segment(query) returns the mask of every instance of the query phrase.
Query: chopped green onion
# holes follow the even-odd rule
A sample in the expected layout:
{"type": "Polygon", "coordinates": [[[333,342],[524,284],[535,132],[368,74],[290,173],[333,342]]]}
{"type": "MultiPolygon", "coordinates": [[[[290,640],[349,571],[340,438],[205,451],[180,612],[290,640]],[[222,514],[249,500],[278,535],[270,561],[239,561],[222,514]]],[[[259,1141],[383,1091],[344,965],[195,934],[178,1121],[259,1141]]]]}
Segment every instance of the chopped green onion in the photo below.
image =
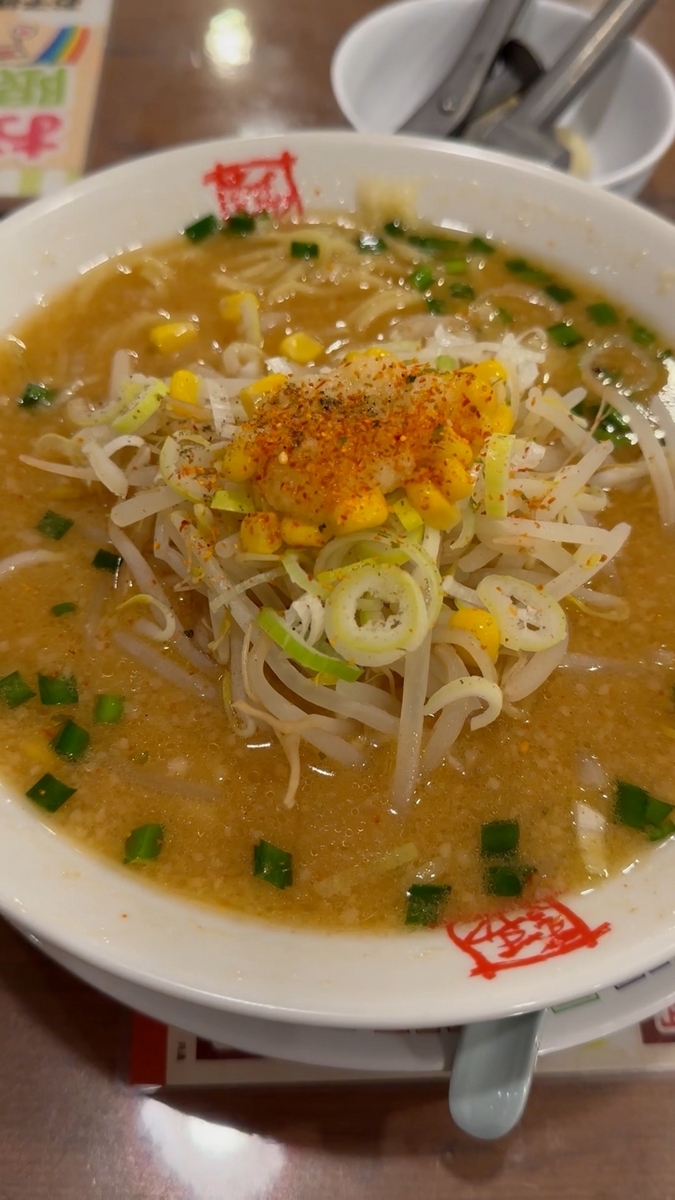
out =
{"type": "Polygon", "coordinates": [[[123,561],[121,556],[113,552],[103,549],[99,549],[92,560],[91,565],[99,569],[108,571],[113,574],[116,574],[123,561]]]}
{"type": "Polygon", "coordinates": [[[56,812],[77,790],[70,787],[57,779],[50,773],[46,773],[26,792],[26,796],[50,813],[56,812]]]}
{"type": "Polygon", "coordinates": [[[316,243],[292,241],[290,245],[290,254],[292,258],[308,260],[319,257],[319,245],[316,243]]]}
{"type": "Polygon", "coordinates": [[[649,826],[646,831],[648,840],[653,841],[659,841],[675,833],[675,825],[672,820],[667,819],[659,825],[649,826]]]}
{"type": "Polygon", "coordinates": [[[487,894],[502,897],[516,897],[521,895],[523,887],[534,872],[532,868],[497,865],[487,867],[485,873],[485,890],[487,894]]]}
{"type": "Polygon", "coordinates": [[[635,785],[629,784],[623,781],[617,781],[615,789],[615,800],[613,814],[614,820],[618,823],[637,829],[642,830],[646,822],[646,813],[649,795],[645,790],[635,785]]]}
{"type": "Polygon", "coordinates": [[[362,669],[332,654],[326,653],[310,646],[288,628],[285,622],[272,608],[264,607],[258,611],[256,622],[284,652],[290,658],[313,671],[327,674],[350,681],[355,681],[363,674],[362,669]]]}
{"type": "Polygon", "coordinates": [[[444,270],[446,274],[454,275],[464,273],[467,269],[467,262],[465,258],[459,258],[447,261],[444,265],[444,270]]]}
{"type": "Polygon", "coordinates": [[[598,424],[593,433],[594,438],[599,441],[610,440],[617,449],[624,448],[631,445],[629,421],[611,407],[598,424]]]}
{"type": "Polygon", "coordinates": [[[138,861],[147,861],[158,857],[164,843],[164,827],[154,822],[135,828],[126,840],[125,845],[124,863],[127,864],[138,861]]]}
{"type": "Polygon", "coordinates": [[[292,854],[279,848],[264,840],[260,840],[254,847],[253,856],[253,875],[266,881],[278,888],[283,889],[291,885],[293,880],[292,854]]]}
{"type": "Polygon", "coordinates": [[[619,317],[615,308],[611,305],[605,302],[599,302],[587,306],[586,310],[588,314],[595,323],[602,326],[610,325],[618,323],[619,317]]]}
{"type": "Polygon", "coordinates": [[[420,291],[425,291],[434,283],[434,275],[432,269],[426,265],[420,265],[409,277],[408,282],[420,291]]]}
{"type": "Polygon", "coordinates": [[[447,885],[413,884],[408,889],[406,894],[407,900],[405,919],[405,925],[430,926],[436,925],[439,921],[441,910],[451,892],[451,887],[447,885]]]}
{"type": "Polygon", "coordinates": [[[183,234],[194,243],[200,242],[209,236],[217,232],[221,227],[220,223],[217,217],[212,214],[208,214],[194,222],[183,230],[183,234]]]}
{"type": "Polygon", "coordinates": [[[356,240],[356,245],[360,253],[381,253],[385,251],[387,247],[385,241],[377,236],[372,234],[361,234],[356,240]]]}
{"type": "Polygon", "coordinates": [[[459,240],[435,236],[423,236],[414,234],[410,234],[407,238],[409,243],[423,250],[433,253],[447,251],[457,248],[460,244],[459,240]]]}
{"type": "Polygon", "coordinates": [[[429,312],[433,315],[438,315],[445,312],[445,306],[442,300],[430,297],[426,298],[426,305],[429,312]]]}
{"type": "Polygon", "coordinates": [[[392,237],[404,237],[407,228],[397,219],[384,224],[384,231],[392,237]]]}
{"type": "Polygon", "coordinates": [[[62,602],[52,606],[50,612],[57,617],[76,611],[77,605],[72,602],[62,602]]]}
{"type": "Polygon", "coordinates": [[[47,510],[39,521],[35,527],[37,531],[45,536],[57,541],[61,539],[73,525],[74,521],[51,510],[47,510]]]}
{"type": "Polygon", "coordinates": [[[0,679],[0,696],[10,708],[18,707],[36,695],[36,694],[23,679],[18,670],[0,679]]]}
{"type": "Polygon", "coordinates": [[[19,405],[26,408],[33,407],[39,404],[48,405],[56,394],[56,390],[39,383],[28,383],[18,402],[19,405]]]}
{"type": "Polygon", "coordinates": [[[65,723],[60,731],[52,740],[50,744],[56,753],[62,757],[71,760],[76,760],[84,754],[90,742],[90,736],[87,731],[69,719],[65,723]]]}
{"type": "Polygon", "coordinates": [[[548,327],[548,332],[557,345],[564,348],[570,348],[585,340],[582,334],[571,324],[561,322],[548,327]]]}
{"type": "Polygon", "coordinates": [[[473,237],[468,244],[468,249],[470,252],[483,254],[485,255],[495,253],[495,247],[490,243],[480,237],[473,237]]]}
{"type": "Polygon", "coordinates": [[[545,287],[544,290],[552,299],[559,303],[566,303],[575,299],[575,293],[568,287],[552,283],[545,287]]]}
{"type": "Polygon", "coordinates": [[[497,314],[503,322],[508,324],[513,322],[514,319],[511,313],[506,309],[502,307],[497,308],[497,314]]]}
{"type": "Polygon", "coordinates": [[[67,704],[78,703],[79,695],[75,676],[57,676],[45,675],[38,673],[38,685],[41,702],[45,705],[67,704]]]}
{"type": "Polygon", "coordinates": [[[223,229],[225,231],[240,235],[245,235],[255,230],[256,226],[256,216],[245,212],[239,212],[230,216],[224,224],[223,229]]]}
{"type": "Polygon", "coordinates": [[[93,718],[95,723],[115,723],[119,722],[123,714],[125,698],[119,695],[99,694],[95,700],[93,718]]]}
{"type": "Polygon", "coordinates": [[[551,278],[549,273],[533,266],[522,258],[518,258],[505,261],[506,268],[513,274],[517,275],[522,281],[527,282],[544,285],[550,284],[551,278]]]}
{"type": "Polygon", "coordinates": [[[508,855],[515,853],[519,842],[519,823],[515,820],[498,820],[482,824],[481,829],[481,854],[485,856],[508,855]]]}
{"type": "Polygon", "coordinates": [[[457,282],[450,285],[449,291],[452,296],[458,299],[474,300],[475,295],[474,288],[465,283],[457,282]]]}
{"type": "Polygon", "coordinates": [[[613,818],[615,822],[645,832],[651,837],[653,831],[657,832],[655,840],[668,835],[670,831],[667,827],[667,819],[675,806],[659,800],[639,786],[618,779],[615,785],[615,796],[613,818]]]}
{"type": "Polygon", "coordinates": [[[643,325],[633,319],[629,319],[629,327],[632,339],[636,343],[640,345],[651,345],[655,340],[656,335],[643,325]]]}
{"type": "Polygon", "coordinates": [[[453,371],[457,369],[458,363],[456,359],[448,355],[441,355],[436,358],[434,365],[436,370],[443,372],[453,371]]]}
{"type": "Polygon", "coordinates": [[[668,817],[673,810],[674,806],[650,796],[647,804],[646,813],[646,824],[651,825],[658,826],[668,817]]]}

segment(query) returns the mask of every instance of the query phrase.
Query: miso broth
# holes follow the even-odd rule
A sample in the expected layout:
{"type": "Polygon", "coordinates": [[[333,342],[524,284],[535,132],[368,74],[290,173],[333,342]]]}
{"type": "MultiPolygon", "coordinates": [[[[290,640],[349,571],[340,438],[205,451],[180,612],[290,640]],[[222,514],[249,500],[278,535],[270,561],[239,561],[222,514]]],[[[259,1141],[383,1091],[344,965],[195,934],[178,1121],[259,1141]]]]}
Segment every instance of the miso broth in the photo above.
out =
{"type": "MultiPolygon", "coordinates": [[[[73,402],[101,407],[110,401],[111,361],[118,350],[130,351],[133,371],[171,383],[177,372],[232,377],[222,354],[242,338],[240,311],[222,300],[252,294],[262,332],[262,352],[238,355],[242,390],[288,366],[283,341],[298,332],[320,345],[308,363],[294,363],[293,387],[351,354],[387,346],[409,364],[438,325],[482,344],[511,339],[542,352],[537,383],[564,396],[580,385],[583,368],[645,408],[667,381],[669,351],[640,319],[590,286],[481,237],[391,222],[366,230],[328,223],[278,227],[263,219],[255,229],[217,231],[197,242],[181,236],[148,251],[128,253],[88,273],[61,295],[47,300],[0,344],[1,555],[51,551],[0,575],[0,773],[22,795],[48,774],[75,791],[53,814],[40,813],[54,828],[121,865],[131,831],[153,823],[163,828],[157,855],[123,868],[199,900],[271,919],[334,927],[398,929],[406,919],[406,892],[413,885],[449,886],[436,919],[458,921],[520,900],[515,893],[490,894],[485,875],[490,866],[518,867],[526,899],[594,886],[647,849],[650,831],[616,821],[616,782],[633,784],[667,806],[674,805],[675,556],[672,535],[661,523],[649,475],[630,471],[597,517],[598,529],[629,523],[631,536],[593,584],[623,601],[608,614],[573,596],[560,599],[569,627],[569,645],[560,666],[531,694],[505,707],[491,725],[471,730],[468,717],[458,738],[430,774],[421,767],[408,804],[391,800],[396,738],[351,725],[344,738],[365,765],[344,765],[300,739],[298,788],[287,807],[290,745],[264,720],[242,737],[242,712],[232,710],[228,663],[219,661],[217,639],[205,623],[205,599],[186,556],[184,576],[153,556],[154,515],[125,528],[163,585],[190,646],[213,665],[207,673],[177,652],[174,639],[148,638],[135,624],[158,614],[149,605],[119,606],[142,590],[109,538],[107,517],[121,498],[83,477],[91,463],[44,436],[74,437],[73,402]],[[605,818],[601,867],[590,872],[580,848],[577,805],[581,801],[605,818]],[[252,871],[254,847],[262,841],[292,856],[292,884],[280,888],[252,871]],[[518,854],[481,854],[481,827],[494,821],[518,823],[518,854]],[[37,675],[76,680],[77,702],[44,704],[37,675]],[[89,734],[88,744],[70,758],[52,747],[68,719],[89,734]],[[33,695],[12,707],[1,683],[17,672],[33,695]],[[97,696],[124,697],[118,720],[95,719],[97,696]],[[73,522],[58,538],[37,528],[47,511],[73,522]],[[75,469],[73,477],[21,462],[21,455],[75,469]],[[34,402],[21,403],[29,384],[42,386],[34,402]],[[124,647],[149,647],[147,664],[124,647]],[[152,332],[176,326],[170,345],[152,332]]],[[[590,393],[577,401],[578,425],[613,443],[612,464],[628,468],[639,460],[629,424],[590,393]]],[[[242,515],[206,504],[199,536],[235,540],[242,515]]],[[[253,604],[271,606],[280,582],[285,544],[260,558],[260,569],[273,575],[252,592],[253,604]]],[[[400,703],[401,678],[386,665],[360,676],[400,703]]],[[[191,419],[188,400],[163,396],[198,439],[208,426],[191,419]]],[[[441,576],[459,560],[442,558],[452,532],[443,528],[438,552],[441,576]]],[[[265,391],[245,415],[249,424],[264,420],[265,391]]],[[[518,653],[501,647],[498,678],[518,653]]],[[[114,460],[124,468],[140,447],[129,445],[114,460]]],[[[306,678],[333,688],[336,682],[306,667],[306,678]]],[[[148,464],[140,463],[142,490],[152,488],[148,464]]],[[[220,636],[240,649],[230,626],[220,636]]],[[[297,559],[311,578],[306,548],[297,559]]],[[[455,370],[437,363],[420,374],[455,370]]],[[[482,471],[481,450],[468,473],[482,471]]]]}

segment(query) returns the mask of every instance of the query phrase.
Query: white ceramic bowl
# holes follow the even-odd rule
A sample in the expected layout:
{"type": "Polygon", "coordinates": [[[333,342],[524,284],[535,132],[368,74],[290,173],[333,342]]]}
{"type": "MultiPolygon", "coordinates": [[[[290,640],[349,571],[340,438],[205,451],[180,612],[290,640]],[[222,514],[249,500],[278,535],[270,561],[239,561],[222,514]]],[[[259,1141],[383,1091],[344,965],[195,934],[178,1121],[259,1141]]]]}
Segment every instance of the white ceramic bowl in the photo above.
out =
{"type": "MultiPolygon", "coordinates": [[[[643,860],[598,889],[483,924],[384,936],[315,932],[275,926],[199,905],[144,884],[137,874],[98,859],[52,831],[26,799],[0,790],[0,910],[25,930],[109,974],[177,999],[247,1015],[314,1025],[394,1029],[463,1023],[554,1004],[595,991],[665,962],[675,954],[675,839],[645,850],[643,860]]],[[[416,183],[420,216],[494,235],[526,255],[544,259],[564,271],[594,274],[594,282],[675,341],[675,313],[665,299],[675,283],[675,227],[604,191],[531,164],[446,143],[345,133],[307,133],[191,145],[113,168],[20,211],[0,224],[0,329],[6,329],[40,297],[68,283],[83,269],[126,247],[163,238],[217,205],[214,180],[231,189],[224,198],[239,209],[249,200],[268,210],[293,199],[293,186],[304,204],[352,207],[357,182],[369,177],[416,183]]]]}
{"type": "MultiPolygon", "coordinates": [[[[359,132],[395,133],[445,76],[474,24],[479,7],[477,0],[405,0],[376,10],[352,27],[339,44],[333,59],[331,74],[336,99],[345,117],[359,132]]],[[[574,129],[584,138],[590,154],[590,181],[629,197],[637,196],[675,137],[675,79],[658,55],[641,41],[631,38],[581,97],[563,115],[558,124],[574,129]]],[[[537,55],[548,70],[588,20],[589,13],[554,0],[536,0],[516,25],[514,31],[537,55]]]]}

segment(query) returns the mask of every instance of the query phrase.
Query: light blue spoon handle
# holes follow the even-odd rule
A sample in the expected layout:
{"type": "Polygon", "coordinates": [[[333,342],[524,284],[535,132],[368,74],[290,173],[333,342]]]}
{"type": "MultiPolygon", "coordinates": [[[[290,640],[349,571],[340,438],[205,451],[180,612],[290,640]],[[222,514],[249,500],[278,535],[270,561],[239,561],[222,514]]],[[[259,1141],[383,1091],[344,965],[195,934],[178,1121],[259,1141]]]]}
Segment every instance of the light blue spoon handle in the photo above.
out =
{"type": "Polygon", "coordinates": [[[477,1138],[489,1140],[503,1136],[514,1128],[525,1110],[537,1056],[543,1012],[538,1011],[510,1018],[467,1025],[462,1030],[452,1067],[449,1091],[449,1108],[454,1121],[461,1129],[477,1138]]]}

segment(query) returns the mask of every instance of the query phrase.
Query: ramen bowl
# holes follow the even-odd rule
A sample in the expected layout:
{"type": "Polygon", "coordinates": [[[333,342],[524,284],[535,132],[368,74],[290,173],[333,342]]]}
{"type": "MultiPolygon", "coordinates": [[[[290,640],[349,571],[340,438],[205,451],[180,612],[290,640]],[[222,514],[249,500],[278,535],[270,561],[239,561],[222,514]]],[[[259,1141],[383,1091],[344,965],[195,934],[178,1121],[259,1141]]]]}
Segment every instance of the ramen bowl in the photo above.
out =
{"type": "MultiPolygon", "coordinates": [[[[675,838],[647,847],[627,869],[581,895],[558,895],[468,923],[382,934],[327,931],[274,924],[197,903],[143,882],[139,872],[104,861],[57,833],[22,796],[4,785],[0,810],[0,910],[9,920],[104,987],[111,978],[192,1006],[298,1025],[372,1029],[429,1028],[504,1016],[566,1002],[652,969],[675,955],[675,838]]],[[[222,204],[280,212],[301,206],[352,210],[357,188],[366,178],[414,191],[421,218],[495,236],[520,253],[586,277],[672,339],[675,327],[668,298],[675,281],[675,230],[659,218],[601,190],[537,166],[466,147],[405,138],[322,132],[193,144],[107,170],[9,217],[0,227],[0,266],[7,284],[0,296],[0,328],[8,329],[37,303],[120,250],[162,240],[222,204]]]]}

